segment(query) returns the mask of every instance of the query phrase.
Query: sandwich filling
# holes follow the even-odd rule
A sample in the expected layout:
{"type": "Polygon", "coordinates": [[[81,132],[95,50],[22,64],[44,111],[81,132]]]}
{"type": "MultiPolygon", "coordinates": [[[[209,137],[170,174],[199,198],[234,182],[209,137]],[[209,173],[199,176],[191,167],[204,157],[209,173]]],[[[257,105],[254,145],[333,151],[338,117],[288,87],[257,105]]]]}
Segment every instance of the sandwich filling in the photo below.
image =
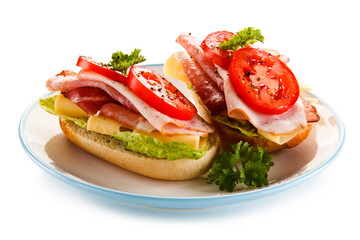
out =
{"type": "Polygon", "coordinates": [[[160,112],[150,106],[136,95],[130,88],[121,82],[115,81],[95,72],[83,69],[78,73],[69,71],[65,71],[49,79],[46,84],[47,88],[51,91],[60,92],[59,94],[45,99],[40,99],[40,106],[49,112],[62,118],[73,121],[79,126],[88,130],[111,136],[122,141],[129,150],[136,151],[152,157],[161,158],[166,158],[170,160],[182,158],[198,159],[205,155],[206,151],[209,146],[208,139],[208,134],[213,133],[214,129],[209,125],[197,114],[189,120],[183,120],[174,118],[160,112]]]}
{"type": "MultiPolygon", "coordinates": [[[[261,137],[266,138],[281,145],[289,141],[305,128],[309,122],[316,122],[320,119],[316,112],[316,108],[306,100],[300,97],[296,98],[293,105],[285,111],[275,114],[263,113],[250,106],[236,90],[230,78],[229,70],[221,67],[208,58],[202,47],[204,43],[200,43],[197,39],[190,34],[181,34],[176,40],[187,52],[177,52],[170,56],[166,62],[164,68],[165,74],[176,79],[182,80],[192,85],[192,89],[202,101],[211,114],[213,119],[235,129],[240,129],[238,124],[229,124],[234,120],[240,122],[247,121],[253,128],[252,133],[256,132],[256,136],[252,134],[251,137],[261,137]],[[197,82],[201,82],[207,87],[202,87],[197,82]]],[[[253,70],[246,72],[245,75],[251,78],[250,74],[267,76],[269,72],[263,72],[262,64],[254,64],[253,70]]],[[[265,49],[271,57],[272,54],[285,63],[288,63],[289,59],[273,50],[265,49]]],[[[260,85],[257,91],[262,91],[260,79],[258,76],[257,81],[253,79],[250,80],[260,85]]],[[[282,87],[279,83],[280,88],[274,87],[277,93],[283,91],[282,87]]],[[[248,136],[249,131],[245,130],[239,132],[248,136]]],[[[266,71],[275,71],[270,68],[266,71]]],[[[270,83],[274,79],[269,79],[270,83]]]]}

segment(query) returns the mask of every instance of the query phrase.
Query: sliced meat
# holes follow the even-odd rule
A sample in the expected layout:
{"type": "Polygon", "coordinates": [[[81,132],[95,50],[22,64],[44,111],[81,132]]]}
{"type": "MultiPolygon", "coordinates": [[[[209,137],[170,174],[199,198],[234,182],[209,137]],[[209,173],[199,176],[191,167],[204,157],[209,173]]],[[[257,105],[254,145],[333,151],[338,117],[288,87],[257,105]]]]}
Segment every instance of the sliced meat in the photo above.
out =
{"type": "Polygon", "coordinates": [[[112,103],[108,103],[108,104],[103,105],[99,112],[99,115],[102,116],[115,120],[133,129],[137,129],[149,133],[155,130],[155,129],[141,114],[137,113],[135,113],[124,107],[120,105],[112,103]]]}
{"type": "Polygon", "coordinates": [[[303,103],[306,117],[307,122],[309,123],[314,122],[318,122],[320,119],[319,115],[317,114],[317,110],[310,102],[303,98],[301,98],[303,103]]]}
{"type": "Polygon", "coordinates": [[[86,87],[90,87],[99,88],[103,90],[114,99],[132,111],[138,112],[137,108],[125,97],[120,93],[110,86],[102,82],[95,79],[91,81],[87,81],[86,76],[86,72],[81,71],[77,74],[71,71],[63,71],[59,74],[51,78],[46,82],[46,86],[48,90],[53,91],[58,91],[67,92],[77,88],[86,87]]]}
{"type": "Polygon", "coordinates": [[[217,84],[221,91],[223,91],[223,80],[218,73],[213,62],[208,58],[201,47],[201,43],[194,37],[190,35],[192,34],[188,34],[182,33],[176,40],[188,53],[190,56],[194,58],[196,62],[204,71],[209,78],[217,84]]]}
{"type": "Polygon", "coordinates": [[[81,108],[89,115],[96,115],[103,105],[109,103],[117,103],[117,101],[110,97],[106,92],[99,88],[91,87],[80,87],[67,92],[63,92],[64,96],[69,99],[76,104],[81,108]]]}
{"type": "Polygon", "coordinates": [[[200,98],[205,106],[211,114],[215,114],[222,111],[226,109],[225,97],[215,82],[211,81],[205,73],[189,55],[184,52],[179,52],[175,54],[175,59],[179,62],[187,76],[191,84],[193,89],[200,98]]]}

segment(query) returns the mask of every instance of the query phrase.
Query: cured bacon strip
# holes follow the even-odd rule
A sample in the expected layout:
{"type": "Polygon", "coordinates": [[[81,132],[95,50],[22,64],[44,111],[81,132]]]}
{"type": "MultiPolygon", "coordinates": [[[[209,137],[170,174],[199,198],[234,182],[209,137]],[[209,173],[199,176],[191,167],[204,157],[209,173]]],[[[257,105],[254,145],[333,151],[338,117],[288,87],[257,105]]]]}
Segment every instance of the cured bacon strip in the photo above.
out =
{"type": "Polygon", "coordinates": [[[124,107],[117,104],[112,103],[108,103],[104,105],[103,105],[99,112],[99,115],[102,116],[115,120],[133,129],[136,129],[149,133],[155,130],[155,129],[144,117],[137,113],[135,113],[124,107]]]}
{"type": "Polygon", "coordinates": [[[201,43],[194,37],[190,35],[192,34],[188,34],[182,33],[176,40],[188,53],[190,56],[194,58],[196,62],[204,71],[209,78],[217,84],[221,91],[225,90],[224,89],[223,84],[223,80],[217,71],[214,64],[206,55],[201,47],[201,43]]]}
{"type": "Polygon", "coordinates": [[[226,109],[225,97],[221,91],[216,84],[216,83],[210,80],[205,73],[189,55],[183,52],[179,52],[175,54],[175,59],[179,62],[187,76],[194,90],[200,98],[208,110],[211,114],[215,114],[222,111],[226,109]]]}
{"type": "MultiPolygon", "coordinates": [[[[139,113],[138,112],[137,108],[125,97],[120,93],[110,86],[101,82],[97,81],[92,81],[80,80],[78,76],[75,72],[69,71],[62,71],[61,73],[56,75],[57,76],[52,77],[46,82],[46,86],[48,90],[53,91],[58,91],[67,92],[77,88],[86,87],[93,87],[102,89],[114,99],[132,111],[139,113]]],[[[79,72],[80,75],[83,70],[79,72]]]]}

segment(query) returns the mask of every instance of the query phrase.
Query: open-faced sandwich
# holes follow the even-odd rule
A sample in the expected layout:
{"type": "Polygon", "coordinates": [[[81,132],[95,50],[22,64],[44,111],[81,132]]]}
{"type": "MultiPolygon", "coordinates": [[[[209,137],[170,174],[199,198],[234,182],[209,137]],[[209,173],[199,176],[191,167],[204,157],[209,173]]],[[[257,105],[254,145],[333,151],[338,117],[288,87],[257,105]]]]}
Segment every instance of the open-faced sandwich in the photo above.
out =
{"type": "Polygon", "coordinates": [[[40,100],[40,106],[49,112],[59,117],[60,126],[66,137],[73,143],[83,149],[101,158],[121,167],[143,175],[155,178],[169,180],[181,180],[194,178],[203,174],[212,166],[214,158],[218,151],[220,141],[213,127],[204,121],[197,113],[197,109],[174,85],[156,72],[148,68],[136,64],[146,60],[139,54],[140,50],[136,49],[132,54],[114,53],[109,64],[98,63],[88,57],[80,56],[76,65],[82,68],[79,72],[64,71],[49,79],[46,84],[47,88],[55,93],[49,97],[40,100]]]}
{"type": "Polygon", "coordinates": [[[287,148],[295,147],[308,137],[313,123],[319,121],[319,117],[316,108],[306,99],[300,95],[301,91],[298,80],[287,65],[289,59],[274,50],[257,48],[251,45],[258,41],[263,42],[264,38],[259,30],[249,27],[235,34],[227,31],[219,31],[210,34],[201,42],[189,33],[181,34],[176,40],[186,51],[177,52],[170,56],[164,66],[164,73],[171,77],[187,82],[191,89],[197,106],[202,117],[209,123],[214,126],[221,137],[223,143],[235,143],[241,140],[249,143],[255,147],[264,147],[269,152],[287,148]]]}

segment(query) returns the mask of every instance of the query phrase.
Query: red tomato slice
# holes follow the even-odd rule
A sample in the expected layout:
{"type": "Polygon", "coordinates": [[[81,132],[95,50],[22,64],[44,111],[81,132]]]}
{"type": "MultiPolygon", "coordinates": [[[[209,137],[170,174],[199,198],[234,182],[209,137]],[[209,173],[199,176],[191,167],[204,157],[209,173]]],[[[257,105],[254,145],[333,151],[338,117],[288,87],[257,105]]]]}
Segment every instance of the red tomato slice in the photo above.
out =
{"type": "Polygon", "coordinates": [[[224,69],[228,69],[229,66],[234,54],[234,51],[230,50],[223,50],[219,48],[220,43],[226,40],[232,39],[230,38],[235,35],[234,33],[226,31],[218,31],[210,34],[205,38],[201,44],[201,46],[208,58],[210,58],[214,63],[218,65],[224,69]]]}
{"type": "Polygon", "coordinates": [[[174,85],[159,74],[151,70],[141,66],[134,65],[130,69],[128,77],[128,84],[134,93],[144,101],[155,109],[164,114],[176,119],[185,120],[189,120],[193,118],[197,112],[196,108],[174,85]]]}
{"type": "Polygon", "coordinates": [[[248,47],[237,50],[229,67],[229,73],[231,82],[236,92],[242,100],[254,110],[266,114],[280,114],[285,112],[293,106],[299,97],[299,86],[295,76],[289,68],[280,60],[276,57],[264,51],[249,47],[248,47]]]}
{"type": "Polygon", "coordinates": [[[80,56],[78,60],[76,65],[83,68],[88,70],[93,71],[106,77],[113,80],[118,81],[126,85],[127,85],[127,77],[116,71],[111,69],[110,67],[105,66],[102,64],[95,61],[91,58],[90,57],[80,56]]]}

